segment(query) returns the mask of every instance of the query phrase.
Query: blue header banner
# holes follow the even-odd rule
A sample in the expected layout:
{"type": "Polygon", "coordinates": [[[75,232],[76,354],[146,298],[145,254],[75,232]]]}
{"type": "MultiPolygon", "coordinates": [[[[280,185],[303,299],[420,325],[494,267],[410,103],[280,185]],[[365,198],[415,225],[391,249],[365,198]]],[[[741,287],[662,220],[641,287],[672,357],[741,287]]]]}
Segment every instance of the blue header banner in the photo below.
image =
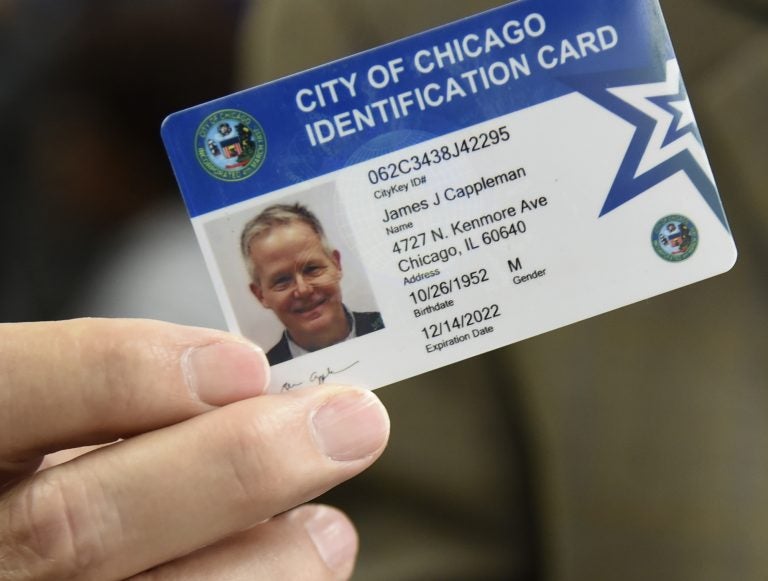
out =
{"type": "Polygon", "coordinates": [[[673,53],[657,0],[522,0],[384,46],[171,115],[163,124],[162,136],[192,218],[449,133],[577,91],[587,94],[606,89],[604,73],[628,71],[662,71],[673,53]]]}

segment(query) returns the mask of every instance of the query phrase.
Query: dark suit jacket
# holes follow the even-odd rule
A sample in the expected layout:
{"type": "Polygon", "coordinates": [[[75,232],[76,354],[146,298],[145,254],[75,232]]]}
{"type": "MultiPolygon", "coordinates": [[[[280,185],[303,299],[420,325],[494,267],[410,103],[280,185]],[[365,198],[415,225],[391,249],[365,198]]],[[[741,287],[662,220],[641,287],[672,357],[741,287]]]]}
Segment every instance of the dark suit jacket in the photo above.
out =
{"type": "MultiPolygon", "coordinates": [[[[359,337],[380,329],[384,328],[384,324],[379,312],[366,312],[360,313],[352,312],[355,322],[356,336],[359,337]]],[[[292,357],[288,343],[287,334],[284,332],[279,342],[268,351],[267,356],[270,365],[275,365],[292,359],[292,357]]]]}

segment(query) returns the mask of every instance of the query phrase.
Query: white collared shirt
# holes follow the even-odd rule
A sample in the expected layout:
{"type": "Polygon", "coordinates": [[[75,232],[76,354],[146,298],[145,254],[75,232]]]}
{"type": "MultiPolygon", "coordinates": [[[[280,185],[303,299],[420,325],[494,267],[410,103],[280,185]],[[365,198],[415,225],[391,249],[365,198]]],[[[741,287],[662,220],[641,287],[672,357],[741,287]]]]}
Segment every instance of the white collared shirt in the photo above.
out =
{"type": "MultiPolygon", "coordinates": [[[[295,343],[291,338],[286,329],[284,335],[287,341],[292,358],[295,358],[311,352],[295,343]]],[[[344,309],[350,328],[350,333],[341,341],[339,343],[349,340],[357,336],[355,320],[349,310],[344,305],[344,309]]]]}

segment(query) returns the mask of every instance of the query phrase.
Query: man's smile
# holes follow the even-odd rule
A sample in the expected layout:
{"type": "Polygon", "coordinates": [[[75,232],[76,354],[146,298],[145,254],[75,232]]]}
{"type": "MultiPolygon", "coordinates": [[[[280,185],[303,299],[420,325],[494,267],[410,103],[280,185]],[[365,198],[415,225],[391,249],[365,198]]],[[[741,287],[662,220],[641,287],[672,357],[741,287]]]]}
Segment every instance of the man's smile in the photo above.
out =
{"type": "Polygon", "coordinates": [[[292,313],[300,315],[306,315],[311,314],[317,309],[326,303],[329,297],[324,296],[320,296],[315,299],[305,302],[303,302],[292,309],[292,313]]]}

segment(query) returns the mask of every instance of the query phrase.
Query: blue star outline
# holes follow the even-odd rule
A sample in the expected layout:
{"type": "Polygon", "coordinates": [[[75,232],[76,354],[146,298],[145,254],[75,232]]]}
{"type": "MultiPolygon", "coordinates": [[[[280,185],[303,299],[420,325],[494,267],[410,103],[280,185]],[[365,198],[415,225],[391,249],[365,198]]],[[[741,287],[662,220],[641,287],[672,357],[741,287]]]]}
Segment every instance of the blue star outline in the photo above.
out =
{"type": "MultiPolygon", "coordinates": [[[[665,124],[670,123],[661,143],[661,149],[667,148],[690,134],[701,147],[701,137],[691,112],[685,88],[680,78],[675,91],[633,98],[650,103],[659,112],[658,117],[650,114],[620,95],[622,90],[645,89],[670,81],[670,70],[678,70],[675,60],[649,69],[572,76],[561,80],[594,102],[633,125],[635,131],[600,213],[601,217],[614,210],[679,172],[684,172],[726,229],[729,228],[719,196],[708,166],[706,171],[688,146],[646,169],[641,169],[644,159],[651,148],[651,140],[665,124]]],[[[702,147],[700,158],[704,156],[702,147]]]]}

